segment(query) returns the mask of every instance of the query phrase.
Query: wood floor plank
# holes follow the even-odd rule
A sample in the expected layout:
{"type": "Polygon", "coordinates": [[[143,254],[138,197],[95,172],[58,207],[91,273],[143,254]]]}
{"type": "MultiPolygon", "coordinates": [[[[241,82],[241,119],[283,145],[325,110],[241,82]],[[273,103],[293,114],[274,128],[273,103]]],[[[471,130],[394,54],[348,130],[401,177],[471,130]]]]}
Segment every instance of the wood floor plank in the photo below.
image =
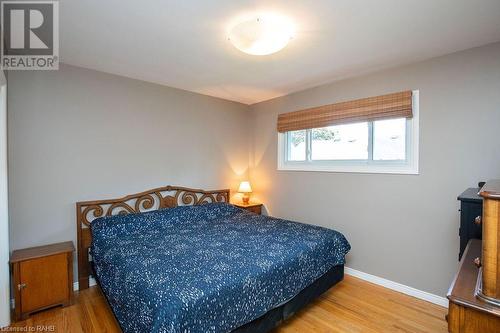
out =
{"type": "MultiPolygon", "coordinates": [[[[274,330],[273,333],[305,333],[309,332],[330,333],[447,333],[447,327],[445,319],[446,309],[436,305],[381,287],[347,275],[345,280],[340,283],[274,330]]],[[[119,326],[99,288],[93,287],[75,294],[73,305],[64,308],[56,308],[44,311],[33,315],[25,321],[14,323],[12,327],[35,327],[39,325],[54,326],[55,332],[74,333],[99,333],[103,332],[116,333],[121,332],[119,326]]]]}

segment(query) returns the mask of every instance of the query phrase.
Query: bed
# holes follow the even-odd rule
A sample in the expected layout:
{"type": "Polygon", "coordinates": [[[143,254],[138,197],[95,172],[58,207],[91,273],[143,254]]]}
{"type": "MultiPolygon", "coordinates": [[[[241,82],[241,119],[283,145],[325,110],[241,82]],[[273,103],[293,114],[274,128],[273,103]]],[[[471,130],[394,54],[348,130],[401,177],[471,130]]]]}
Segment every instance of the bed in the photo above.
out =
{"type": "Polygon", "coordinates": [[[333,230],[251,213],[229,204],[229,190],[207,191],[168,186],[118,199],[77,203],[79,281],[81,290],[87,287],[90,273],[96,279],[121,327],[124,332],[267,332],[342,279],[345,256],[351,247],[343,235],[333,230]]]}

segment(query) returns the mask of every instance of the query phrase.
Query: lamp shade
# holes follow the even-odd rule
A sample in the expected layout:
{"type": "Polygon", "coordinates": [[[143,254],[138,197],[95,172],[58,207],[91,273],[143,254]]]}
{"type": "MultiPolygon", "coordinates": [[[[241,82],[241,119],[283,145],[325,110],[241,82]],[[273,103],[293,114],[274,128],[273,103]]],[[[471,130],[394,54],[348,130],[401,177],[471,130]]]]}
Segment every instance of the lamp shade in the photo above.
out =
{"type": "Polygon", "coordinates": [[[241,193],[251,193],[252,191],[250,184],[248,181],[242,181],[239,186],[238,192],[241,193]]]}

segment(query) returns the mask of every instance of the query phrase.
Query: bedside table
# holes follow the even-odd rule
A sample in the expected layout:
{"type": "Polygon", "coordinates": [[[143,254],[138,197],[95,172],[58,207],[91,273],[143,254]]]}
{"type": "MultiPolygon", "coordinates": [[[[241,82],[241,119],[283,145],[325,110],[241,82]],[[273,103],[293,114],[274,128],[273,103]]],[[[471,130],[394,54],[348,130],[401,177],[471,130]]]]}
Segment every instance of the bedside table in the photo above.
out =
{"type": "Polygon", "coordinates": [[[31,313],[51,307],[59,305],[65,306],[70,304],[73,293],[73,253],[75,249],[72,242],[65,242],[13,251],[10,261],[12,266],[13,280],[13,287],[15,299],[15,319],[18,320],[26,319],[31,313]]]}
{"type": "Polygon", "coordinates": [[[233,205],[239,208],[244,209],[257,214],[261,215],[262,213],[262,208],[263,204],[259,203],[252,203],[248,204],[238,203],[233,204],[233,205]]]}

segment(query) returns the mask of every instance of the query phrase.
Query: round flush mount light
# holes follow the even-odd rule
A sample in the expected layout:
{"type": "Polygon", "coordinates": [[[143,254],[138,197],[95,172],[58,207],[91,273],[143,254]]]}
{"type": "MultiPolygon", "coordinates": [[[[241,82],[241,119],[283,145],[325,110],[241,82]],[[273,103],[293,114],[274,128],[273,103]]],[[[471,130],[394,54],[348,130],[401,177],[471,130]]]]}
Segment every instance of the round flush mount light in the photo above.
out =
{"type": "Polygon", "coordinates": [[[294,33],[294,26],[290,20],[283,16],[268,14],[260,14],[243,20],[238,22],[230,29],[228,39],[237,49],[248,54],[255,55],[268,55],[279,51],[285,47],[293,37],[294,33]]]}

